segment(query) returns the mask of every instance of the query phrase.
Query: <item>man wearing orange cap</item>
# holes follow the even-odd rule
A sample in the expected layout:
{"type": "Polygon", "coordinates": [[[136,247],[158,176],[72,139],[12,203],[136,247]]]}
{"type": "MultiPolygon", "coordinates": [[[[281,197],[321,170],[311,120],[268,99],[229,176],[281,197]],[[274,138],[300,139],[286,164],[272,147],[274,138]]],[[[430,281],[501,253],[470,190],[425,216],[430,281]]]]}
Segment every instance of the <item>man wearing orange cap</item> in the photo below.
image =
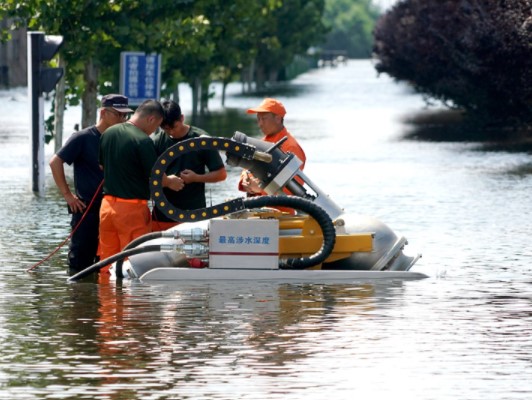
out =
{"type": "MultiPolygon", "coordinates": [[[[304,168],[306,157],[304,151],[293,136],[289,133],[284,125],[284,116],[287,114],[285,108],[281,102],[272,98],[265,98],[261,104],[257,107],[248,109],[247,114],[257,114],[257,118],[258,126],[265,135],[262,140],[273,143],[277,142],[287,136],[287,140],[281,144],[280,149],[287,153],[292,153],[302,161],[301,170],[304,168]]],[[[257,181],[249,171],[243,171],[237,188],[241,191],[247,192],[248,196],[260,195],[264,194],[257,181]]]]}

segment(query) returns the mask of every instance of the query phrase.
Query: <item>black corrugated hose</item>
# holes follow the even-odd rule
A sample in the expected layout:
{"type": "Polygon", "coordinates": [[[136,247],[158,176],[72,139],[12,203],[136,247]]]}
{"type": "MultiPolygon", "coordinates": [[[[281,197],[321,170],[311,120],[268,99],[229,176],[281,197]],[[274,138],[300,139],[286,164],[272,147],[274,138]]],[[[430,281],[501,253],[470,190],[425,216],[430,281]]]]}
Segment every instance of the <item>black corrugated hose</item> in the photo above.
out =
{"type": "MultiPolygon", "coordinates": [[[[125,251],[135,247],[147,241],[163,237],[163,232],[161,231],[154,232],[148,233],[137,238],[133,240],[127,245],[126,245],[122,251],[125,251]]],[[[117,260],[115,267],[116,274],[117,278],[124,278],[123,271],[123,264],[125,257],[117,260]]]]}
{"type": "Polygon", "coordinates": [[[67,282],[74,282],[99,270],[107,265],[111,264],[116,261],[126,258],[132,255],[148,252],[156,252],[161,251],[161,245],[149,245],[147,246],[134,248],[127,250],[123,251],[96,263],[83,270],[68,278],[67,282]]]}
{"type": "Polygon", "coordinates": [[[258,196],[243,200],[246,208],[258,208],[268,206],[277,206],[288,207],[305,212],[314,218],[318,223],[322,230],[323,236],[323,243],[319,251],[310,256],[306,257],[288,259],[280,262],[279,267],[282,269],[305,269],[322,263],[330,254],[334,247],[336,239],[336,233],[333,222],[324,209],[309,200],[295,196],[258,196]]]}

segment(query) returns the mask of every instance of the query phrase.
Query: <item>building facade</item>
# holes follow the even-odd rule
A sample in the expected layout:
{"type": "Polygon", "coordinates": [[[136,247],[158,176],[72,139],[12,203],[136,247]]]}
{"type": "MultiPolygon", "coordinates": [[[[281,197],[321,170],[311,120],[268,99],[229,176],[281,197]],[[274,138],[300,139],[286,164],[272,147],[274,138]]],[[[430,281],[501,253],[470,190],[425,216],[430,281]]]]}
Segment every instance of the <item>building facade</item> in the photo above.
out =
{"type": "MultiPolygon", "coordinates": [[[[0,42],[0,89],[5,89],[23,86],[27,86],[27,36],[26,29],[18,29],[11,32],[11,39],[4,43],[0,42]]],[[[0,23],[0,29],[5,30],[9,29],[10,24],[10,20],[2,20],[0,23]]]]}

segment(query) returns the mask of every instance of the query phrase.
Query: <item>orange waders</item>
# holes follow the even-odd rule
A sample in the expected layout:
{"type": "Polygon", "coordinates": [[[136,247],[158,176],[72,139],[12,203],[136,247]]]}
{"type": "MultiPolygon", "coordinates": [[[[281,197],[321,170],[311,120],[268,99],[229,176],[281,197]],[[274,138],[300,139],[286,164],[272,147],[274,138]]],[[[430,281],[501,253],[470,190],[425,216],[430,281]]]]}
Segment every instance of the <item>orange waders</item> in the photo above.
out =
{"type": "MultiPolygon", "coordinates": [[[[134,239],[151,232],[151,220],[150,211],[147,205],[147,200],[137,199],[124,199],[109,195],[105,195],[100,210],[100,225],[99,229],[100,251],[100,258],[103,260],[120,252],[128,244],[134,239]]],[[[101,269],[100,273],[108,273],[109,265],[101,269]]]]}

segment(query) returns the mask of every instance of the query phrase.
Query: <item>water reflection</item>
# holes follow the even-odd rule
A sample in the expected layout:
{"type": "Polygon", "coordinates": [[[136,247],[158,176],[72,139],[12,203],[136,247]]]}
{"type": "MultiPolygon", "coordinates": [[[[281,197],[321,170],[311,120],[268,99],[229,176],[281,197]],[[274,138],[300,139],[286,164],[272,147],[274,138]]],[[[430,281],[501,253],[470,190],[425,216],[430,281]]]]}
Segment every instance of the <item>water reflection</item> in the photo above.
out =
{"type": "Polygon", "coordinates": [[[380,290],[371,285],[343,286],[280,285],[272,284],[207,284],[168,286],[151,286],[136,284],[130,286],[82,284],[69,285],[67,293],[57,289],[56,276],[44,275],[34,280],[25,294],[25,304],[4,303],[2,315],[9,315],[4,326],[12,333],[10,349],[3,349],[4,360],[9,362],[10,374],[6,383],[8,387],[30,380],[44,383],[35,385],[32,395],[58,392],[72,396],[91,395],[95,398],[123,398],[129,394],[134,398],[151,393],[179,393],[181,384],[197,386],[229,374],[238,378],[238,370],[273,376],[291,374],[293,363],[312,356],[318,351],[308,344],[309,335],[327,335],[341,320],[342,315],[363,314],[375,308],[375,294],[380,290]],[[30,307],[34,312],[22,319],[16,309],[30,307]],[[51,372],[54,376],[52,386],[48,385],[51,372]]]}
{"type": "MultiPolygon", "coordinates": [[[[319,346],[309,346],[309,340],[328,341],[335,340],[332,334],[346,317],[353,318],[356,314],[363,318],[378,310],[378,301],[393,302],[402,294],[402,283],[389,282],[385,285],[364,284],[356,285],[305,285],[245,283],[199,284],[164,286],[152,286],[136,283],[126,287],[114,284],[96,286],[87,284],[73,285],[70,292],[71,300],[63,305],[65,325],[58,324],[55,331],[48,332],[49,337],[62,337],[64,342],[54,344],[55,357],[66,363],[61,381],[69,380],[72,393],[87,394],[97,381],[98,394],[120,399],[128,393],[138,396],[144,392],[179,393],[181,383],[195,387],[219,378],[219,371],[238,379],[239,371],[247,371],[244,376],[286,377],[296,372],[292,366],[324,350],[319,346]],[[94,298],[94,304],[81,303],[82,298],[85,302],[94,298]]],[[[27,373],[43,373],[41,364],[27,373]]]]}
{"type": "MultiPolygon", "coordinates": [[[[12,333],[10,349],[3,349],[3,355],[10,365],[10,376],[3,387],[17,387],[20,382],[35,381],[30,392],[32,396],[47,396],[60,391],[64,396],[119,399],[130,398],[201,396],[208,398],[234,398],[254,394],[276,399],[286,398],[286,390],[293,393],[302,387],[324,397],[331,384],[357,394],[371,393],[372,385],[381,381],[379,370],[402,395],[415,381],[423,399],[437,383],[433,380],[419,382],[419,377],[452,365],[456,370],[450,375],[456,378],[462,373],[472,379],[470,369],[454,365],[454,359],[467,357],[467,362],[474,370],[483,356],[507,364],[507,355],[513,354],[524,363],[532,360],[523,347],[523,334],[530,331],[531,315],[527,297],[518,283],[509,292],[497,281],[486,281],[486,293],[474,291],[457,296],[452,289],[455,282],[432,284],[430,288],[417,282],[386,282],[344,285],[303,285],[262,283],[239,283],[155,285],[135,283],[123,286],[119,284],[97,285],[86,283],[69,285],[67,293],[56,289],[55,278],[42,276],[30,283],[31,291],[25,295],[26,306],[36,311],[25,318],[9,317],[2,325],[12,333]],[[320,365],[327,379],[317,379],[311,372],[315,363],[320,365]],[[456,338],[443,341],[434,349],[431,337],[437,332],[441,338],[456,338]],[[454,305],[455,311],[448,318],[449,302],[454,305]],[[401,353],[409,353],[408,361],[400,357],[401,353]],[[403,369],[397,370],[394,363],[401,363],[403,369]],[[473,347],[479,354],[469,352],[473,347]]],[[[3,315],[14,316],[22,306],[14,302],[3,304],[3,315]]],[[[438,398],[453,398],[463,388],[446,386],[446,394],[438,398]]],[[[445,375],[441,378],[447,385],[451,379],[445,375]]]]}
{"type": "Polygon", "coordinates": [[[484,124],[467,119],[461,111],[441,109],[437,110],[413,113],[402,119],[406,126],[404,139],[437,142],[475,142],[474,149],[478,151],[496,151],[512,153],[532,152],[532,142],[530,138],[530,132],[524,128],[518,129],[512,126],[502,127],[491,127],[484,124]]]}
{"type": "MultiPolygon", "coordinates": [[[[0,339],[0,398],[166,398],[253,399],[388,397],[448,400],[463,399],[529,399],[532,393],[529,381],[531,358],[530,247],[532,208],[530,148],[504,133],[490,137],[478,131],[469,132],[457,121],[445,125],[442,116],[405,124],[405,116],[412,116],[424,107],[421,98],[383,76],[377,79],[369,61],[353,61],[343,69],[313,71],[298,78],[291,89],[271,92],[287,105],[287,125],[303,144],[310,161],[305,169],[309,177],[348,211],[375,216],[409,239],[408,251],[424,253],[416,268],[434,278],[417,282],[338,285],[297,285],[258,283],[149,285],[145,284],[101,285],[89,278],[75,284],[67,284],[66,248],[28,275],[25,270],[55,249],[69,233],[68,215],[49,175],[46,195],[37,199],[29,189],[29,150],[25,101],[8,101],[0,90],[4,111],[0,135],[8,140],[0,148],[0,339]]],[[[220,113],[213,101],[212,123],[197,123],[213,135],[231,136],[236,129],[259,136],[255,118],[244,113],[263,96],[241,96],[238,87],[230,89],[227,115],[220,113]]],[[[239,171],[234,169],[223,186],[214,186],[208,196],[213,204],[234,196],[239,171]]],[[[65,127],[80,121],[68,114],[65,127]]]]}
{"type": "Polygon", "coordinates": [[[245,110],[228,108],[223,111],[213,111],[204,117],[200,117],[192,124],[196,125],[207,132],[212,136],[227,137],[232,137],[235,131],[235,127],[251,136],[258,136],[260,132],[257,126],[256,120],[245,113],[245,110]]]}

